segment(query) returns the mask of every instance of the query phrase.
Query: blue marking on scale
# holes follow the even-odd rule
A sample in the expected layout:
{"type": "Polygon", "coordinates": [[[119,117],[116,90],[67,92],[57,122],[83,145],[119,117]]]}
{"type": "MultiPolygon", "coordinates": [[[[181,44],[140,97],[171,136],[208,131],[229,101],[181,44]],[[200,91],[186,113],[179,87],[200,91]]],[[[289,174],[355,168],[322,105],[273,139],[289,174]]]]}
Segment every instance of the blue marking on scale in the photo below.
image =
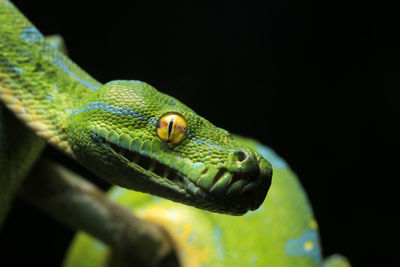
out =
{"type": "Polygon", "coordinates": [[[99,101],[91,101],[93,102],[88,102],[85,106],[79,109],[74,109],[72,113],[72,115],[76,115],[85,112],[93,110],[101,110],[106,111],[113,114],[120,115],[130,116],[130,117],[144,121],[146,121],[156,125],[156,121],[151,119],[128,108],[120,107],[109,104],[99,101]]]}
{"type": "Polygon", "coordinates": [[[253,255],[250,260],[250,265],[256,265],[256,264],[258,261],[258,256],[257,255],[253,255]]]}
{"type": "Polygon", "coordinates": [[[18,74],[19,75],[23,74],[22,73],[22,69],[18,67],[13,66],[9,61],[4,60],[0,59],[0,64],[4,64],[6,67],[10,68],[13,72],[18,74]]]}
{"type": "Polygon", "coordinates": [[[52,38],[54,39],[47,40],[47,42],[49,45],[57,50],[59,50],[61,46],[61,42],[60,39],[56,38],[52,38]]]}
{"type": "Polygon", "coordinates": [[[66,73],[71,77],[82,84],[91,89],[96,90],[100,87],[98,86],[96,86],[85,80],[78,77],[73,73],[72,73],[68,67],[63,61],[61,58],[54,58],[52,61],[53,63],[59,67],[62,71],[66,73]]]}
{"type": "Polygon", "coordinates": [[[196,231],[192,231],[189,236],[188,241],[189,243],[193,244],[195,242],[196,236],[197,235],[196,231]]]}
{"type": "Polygon", "coordinates": [[[192,137],[192,141],[193,141],[198,144],[206,146],[212,148],[218,149],[219,150],[230,151],[232,152],[236,150],[230,149],[228,149],[219,145],[218,144],[207,141],[200,139],[198,139],[194,137],[192,137]]]}
{"type": "Polygon", "coordinates": [[[303,256],[311,258],[319,264],[322,262],[321,255],[321,251],[319,245],[319,240],[317,232],[314,230],[309,229],[302,235],[298,238],[292,239],[288,241],[285,245],[285,251],[288,255],[300,257],[303,256]],[[310,242],[310,246],[308,248],[306,242],[310,242]]]}
{"type": "Polygon", "coordinates": [[[126,192],[126,190],[120,187],[113,187],[112,190],[110,190],[109,194],[110,198],[114,200],[114,201],[118,201],[126,192]]]}
{"type": "Polygon", "coordinates": [[[112,80],[114,81],[110,81],[105,84],[121,83],[125,83],[127,82],[136,84],[142,86],[146,85],[146,83],[138,80],[112,80]]]}
{"type": "Polygon", "coordinates": [[[139,150],[139,144],[137,143],[135,143],[130,147],[130,151],[131,150],[138,152],[139,150]]]}
{"type": "Polygon", "coordinates": [[[119,146],[125,149],[129,149],[129,144],[119,142],[119,146]]]}
{"type": "Polygon", "coordinates": [[[215,241],[214,244],[216,245],[216,249],[218,254],[221,260],[225,258],[225,252],[222,240],[222,229],[218,226],[214,228],[212,235],[215,241]]]}
{"type": "Polygon", "coordinates": [[[143,82],[138,80],[129,80],[130,83],[134,83],[138,85],[143,86],[147,84],[143,82]]]}
{"type": "Polygon", "coordinates": [[[99,143],[104,143],[104,140],[102,138],[95,134],[93,134],[92,137],[92,139],[99,143]]]}
{"type": "Polygon", "coordinates": [[[47,93],[46,94],[46,98],[48,101],[52,101],[53,97],[51,94],[47,93]]]}
{"type": "Polygon", "coordinates": [[[36,27],[32,26],[30,27],[24,28],[21,34],[20,33],[20,38],[25,41],[30,42],[37,42],[44,37],[43,36],[39,31],[38,31],[36,27]]]}
{"type": "Polygon", "coordinates": [[[176,104],[177,99],[176,101],[176,99],[170,96],[169,96],[167,100],[169,105],[171,105],[173,107],[177,107],[176,104]]]}
{"type": "Polygon", "coordinates": [[[22,69],[18,67],[12,67],[13,71],[20,75],[22,74],[22,69]]]}
{"type": "Polygon", "coordinates": [[[31,57],[29,51],[24,47],[17,49],[17,51],[18,55],[23,56],[25,56],[29,58],[31,57]]]}
{"type": "Polygon", "coordinates": [[[258,145],[256,149],[257,152],[259,153],[272,164],[273,168],[283,169],[288,167],[287,163],[281,157],[277,155],[275,151],[268,147],[264,145],[258,145]]]}
{"type": "Polygon", "coordinates": [[[193,171],[198,168],[204,165],[204,163],[200,162],[195,162],[192,167],[191,171],[193,171]]]}
{"type": "Polygon", "coordinates": [[[152,117],[148,119],[148,122],[153,125],[157,125],[158,119],[157,119],[153,117],[152,117]]]}
{"type": "Polygon", "coordinates": [[[143,89],[142,88],[147,85],[146,83],[138,80],[112,80],[114,81],[107,82],[106,85],[108,85],[116,83],[116,84],[121,83],[126,84],[124,83],[129,83],[133,85],[134,86],[129,88],[132,89],[139,93],[142,93],[143,91],[143,89]]]}
{"type": "Polygon", "coordinates": [[[158,203],[162,202],[162,199],[158,197],[152,195],[148,195],[148,196],[153,203],[158,203]]]}
{"type": "Polygon", "coordinates": [[[105,253],[105,252],[107,249],[108,248],[104,245],[105,244],[97,240],[94,240],[92,244],[92,248],[96,251],[100,253],[105,253]]]}

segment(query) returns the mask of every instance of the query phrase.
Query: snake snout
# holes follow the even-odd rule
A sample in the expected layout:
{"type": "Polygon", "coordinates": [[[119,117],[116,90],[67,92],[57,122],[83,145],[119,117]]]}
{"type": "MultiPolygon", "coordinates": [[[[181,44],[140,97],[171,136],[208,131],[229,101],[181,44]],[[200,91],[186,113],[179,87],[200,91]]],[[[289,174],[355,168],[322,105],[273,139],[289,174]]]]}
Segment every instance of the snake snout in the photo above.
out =
{"type": "MultiPolygon", "coordinates": [[[[249,205],[249,210],[256,210],[264,201],[272,181],[272,166],[267,160],[263,159],[257,159],[257,166],[256,170],[250,171],[241,179],[245,181],[238,194],[241,195],[249,205]]],[[[248,158],[255,157],[257,156],[254,154],[248,158]]],[[[234,186],[234,184],[231,185],[234,186]]]]}
{"type": "MultiPolygon", "coordinates": [[[[265,199],[271,184],[272,178],[272,166],[267,160],[257,157],[256,166],[257,168],[242,172],[236,172],[232,173],[232,177],[227,187],[225,195],[229,201],[231,209],[229,213],[235,215],[240,215],[250,210],[256,210],[261,206],[265,199]]],[[[248,155],[248,159],[253,158],[254,155],[248,155]]]]}
{"type": "Polygon", "coordinates": [[[266,196],[270,186],[272,178],[272,166],[268,161],[262,158],[258,154],[251,151],[238,150],[231,153],[230,164],[222,173],[221,168],[218,173],[223,174],[218,177],[214,177],[215,184],[210,191],[213,195],[225,196],[230,200],[232,204],[245,209],[255,210],[262,204],[266,196]]]}

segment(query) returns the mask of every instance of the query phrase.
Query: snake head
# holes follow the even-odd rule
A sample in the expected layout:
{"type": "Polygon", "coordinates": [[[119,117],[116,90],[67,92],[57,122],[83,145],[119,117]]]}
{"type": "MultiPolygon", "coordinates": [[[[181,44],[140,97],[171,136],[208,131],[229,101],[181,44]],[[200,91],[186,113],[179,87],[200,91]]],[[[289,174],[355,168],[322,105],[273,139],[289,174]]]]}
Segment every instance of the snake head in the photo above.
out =
{"type": "Polygon", "coordinates": [[[72,112],[69,118],[66,129],[69,142],[76,158],[85,166],[100,177],[112,183],[126,188],[148,193],[207,210],[235,215],[241,215],[260,206],[264,200],[271,183],[272,171],[271,164],[259,154],[235,139],[229,132],[217,127],[174,98],[159,92],[148,84],[137,81],[114,81],[106,84],[81,101],[72,112]]]}

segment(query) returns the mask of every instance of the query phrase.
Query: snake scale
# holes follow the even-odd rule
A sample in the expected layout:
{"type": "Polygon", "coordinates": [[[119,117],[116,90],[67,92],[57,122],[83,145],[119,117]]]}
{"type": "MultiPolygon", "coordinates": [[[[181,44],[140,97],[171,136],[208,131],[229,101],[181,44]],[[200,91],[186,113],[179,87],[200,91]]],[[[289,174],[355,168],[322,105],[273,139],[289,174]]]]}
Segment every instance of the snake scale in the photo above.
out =
{"type": "MultiPolygon", "coordinates": [[[[306,196],[297,178],[284,161],[269,148],[253,140],[231,134],[227,131],[217,127],[174,98],[160,92],[145,82],[116,80],[103,85],[94,79],[67,57],[58,47],[47,40],[9,1],[0,0],[0,126],[0,227],[19,188],[47,143],[74,159],[101,178],[118,187],[114,187],[109,194],[111,199],[133,210],[141,217],[164,227],[173,239],[181,266],[321,266],[349,266],[347,260],[340,256],[333,256],[323,263],[318,233],[318,227],[306,196]],[[123,189],[124,188],[150,194],[145,194],[123,189]],[[272,180],[272,165],[275,174],[272,180]],[[226,215],[246,215],[239,217],[226,215]]],[[[65,266],[105,266],[108,253],[104,245],[81,233],[71,248],[65,261],[65,266]]]]}

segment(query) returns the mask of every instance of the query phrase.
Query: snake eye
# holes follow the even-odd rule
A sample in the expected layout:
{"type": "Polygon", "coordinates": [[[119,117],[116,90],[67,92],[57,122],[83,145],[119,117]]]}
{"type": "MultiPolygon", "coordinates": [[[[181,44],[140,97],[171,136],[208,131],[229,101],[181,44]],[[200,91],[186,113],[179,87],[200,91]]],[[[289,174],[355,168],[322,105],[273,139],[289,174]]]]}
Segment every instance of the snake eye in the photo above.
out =
{"type": "Polygon", "coordinates": [[[157,134],[160,139],[166,142],[172,143],[174,144],[178,143],[184,139],[186,135],[187,129],[187,123],[185,119],[182,115],[175,113],[167,113],[160,117],[158,121],[157,130],[157,134]]]}

